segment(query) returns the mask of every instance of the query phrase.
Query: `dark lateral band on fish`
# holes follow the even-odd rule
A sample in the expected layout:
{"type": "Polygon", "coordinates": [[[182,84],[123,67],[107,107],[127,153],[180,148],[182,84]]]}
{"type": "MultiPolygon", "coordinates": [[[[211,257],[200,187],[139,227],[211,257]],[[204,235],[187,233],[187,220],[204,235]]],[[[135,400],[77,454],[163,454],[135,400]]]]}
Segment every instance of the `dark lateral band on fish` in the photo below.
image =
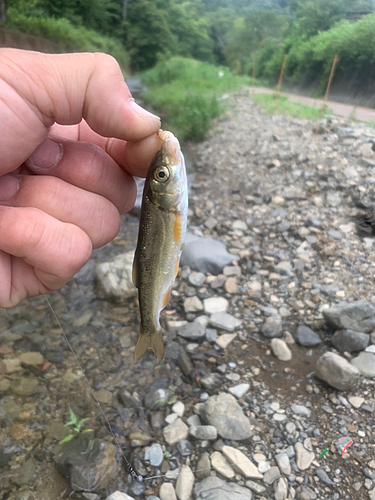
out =
{"type": "Polygon", "coordinates": [[[180,255],[183,247],[186,233],[188,202],[188,192],[185,163],[177,138],[170,132],[159,131],[159,138],[164,142],[150,164],[144,188],[137,246],[133,264],[133,283],[138,289],[138,295],[140,308],[141,324],[139,335],[134,354],[134,361],[138,361],[147,349],[151,349],[160,363],[164,356],[164,348],[159,317],[161,311],[165,308],[169,301],[172,286],[178,271],[180,255]]]}

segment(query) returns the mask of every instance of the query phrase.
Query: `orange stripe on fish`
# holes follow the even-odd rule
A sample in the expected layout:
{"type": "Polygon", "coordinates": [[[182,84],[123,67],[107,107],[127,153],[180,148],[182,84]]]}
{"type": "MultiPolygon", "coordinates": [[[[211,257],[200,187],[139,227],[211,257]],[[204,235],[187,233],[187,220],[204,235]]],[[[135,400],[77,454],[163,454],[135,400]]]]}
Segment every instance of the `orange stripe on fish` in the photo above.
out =
{"type": "Polygon", "coordinates": [[[178,271],[179,267],[179,263],[180,259],[178,258],[177,258],[174,271],[174,275],[176,278],[178,271]]]}
{"type": "Polygon", "coordinates": [[[171,292],[171,288],[169,288],[163,299],[163,307],[164,309],[167,305],[170,299],[171,292]]]}
{"type": "Polygon", "coordinates": [[[175,213],[174,226],[173,230],[174,234],[174,239],[175,243],[179,243],[181,241],[182,235],[182,229],[183,231],[182,222],[182,217],[180,213],[175,213]]]}

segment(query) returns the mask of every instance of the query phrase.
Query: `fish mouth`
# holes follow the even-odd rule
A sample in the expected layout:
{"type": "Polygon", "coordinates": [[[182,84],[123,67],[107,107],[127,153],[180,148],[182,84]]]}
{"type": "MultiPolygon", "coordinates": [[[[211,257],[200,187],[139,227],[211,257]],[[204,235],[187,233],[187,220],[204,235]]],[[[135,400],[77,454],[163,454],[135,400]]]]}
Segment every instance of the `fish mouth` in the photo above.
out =
{"type": "Polygon", "coordinates": [[[172,164],[179,164],[181,160],[181,151],[179,142],[177,138],[172,133],[168,131],[164,131],[160,130],[158,134],[159,139],[163,141],[162,150],[169,158],[172,164]]]}

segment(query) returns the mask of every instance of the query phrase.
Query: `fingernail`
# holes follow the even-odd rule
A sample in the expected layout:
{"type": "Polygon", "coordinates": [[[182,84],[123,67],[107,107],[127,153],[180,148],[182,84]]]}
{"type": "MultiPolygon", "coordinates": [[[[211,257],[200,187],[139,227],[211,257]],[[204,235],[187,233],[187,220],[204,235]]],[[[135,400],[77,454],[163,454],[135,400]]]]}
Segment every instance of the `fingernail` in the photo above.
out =
{"type": "Polygon", "coordinates": [[[1,177],[0,178],[0,201],[6,201],[10,199],[17,192],[19,188],[20,179],[10,174],[8,174],[1,177]]]}
{"type": "Polygon", "coordinates": [[[151,119],[160,122],[160,118],[157,116],[151,113],[140,106],[135,102],[134,98],[129,98],[129,103],[132,108],[137,112],[137,114],[143,118],[151,119]]]}
{"type": "Polygon", "coordinates": [[[37,168],[46,169],[56,166],[63,156],[63,152],[62,145],[50,139],[46,139],[34,152],[29,158],[26,163],[33,167],[37,168]]]}

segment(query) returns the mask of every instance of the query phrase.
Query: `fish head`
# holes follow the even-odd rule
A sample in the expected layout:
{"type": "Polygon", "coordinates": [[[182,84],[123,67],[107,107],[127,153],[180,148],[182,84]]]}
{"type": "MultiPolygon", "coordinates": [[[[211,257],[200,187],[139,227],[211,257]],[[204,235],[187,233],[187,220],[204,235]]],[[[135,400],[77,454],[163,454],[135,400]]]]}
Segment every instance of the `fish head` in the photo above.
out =
{"type": "Polygon", "coordinates": [[[170,132],[160,132],[159,136],[163,141],[161,148],[155,156],[150,166],[148,174],[148,181],[150,189],[150,194],[153,204],[166,211],[172,211],[179,210],[184,198],[184,194],[186,190],[186,174],[184,157],[181,151],[178,139],[170,132]]]}

